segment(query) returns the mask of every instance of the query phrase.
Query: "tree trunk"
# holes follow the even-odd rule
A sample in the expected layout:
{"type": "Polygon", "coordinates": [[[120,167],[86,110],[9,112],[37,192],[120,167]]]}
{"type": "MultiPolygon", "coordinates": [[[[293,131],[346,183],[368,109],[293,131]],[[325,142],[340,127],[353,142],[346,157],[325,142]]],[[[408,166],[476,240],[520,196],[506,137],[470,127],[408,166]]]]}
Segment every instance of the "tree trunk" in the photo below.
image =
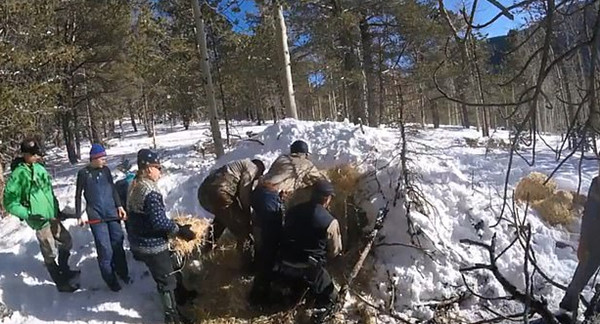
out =
{"type": "Polygon", "coordinates": [[[71,129],[70,123],[71,119],[71,112],[64,112],[62,115],[62,125],[63,135],[65,143],[67,149],[67,153],[69,161],[72,165],[76,164],[78,161],[76,151],[74,138],[73,133],[71,129]]]}
{"type": "MultiPolygon", "coordinates": [[[[481,103],[485,105],[486,101],[485,94],[483,88],[483,84],[481,71],[479,65],[476,46],[475,42],[471,41],[472,50],[474,59],[473,61],[475,76],[474,76],[477,81],[479,95],[481,103]]],[[[487,107],[482,106],[480,109],[482,110],[482,120],[481,124],[482,130],[482,137],[489,137],[489,113],[487,107]]]]}
{"type": "Polygon", "coordinates": [[[458,94],[459,94],[459,98],[461,102],[460,106],[461,110],[462,120],[462,126],[465,128],[470,128],[471,124],[470,122],[468,108],[466,104],[467,97],[466,96],[466,83],[463,78],[459,77],[456,81],[458,94]]]}
{"type": "Polygon", "coordinates": [[[97,128],[97,124],[91,105],[90,99],[86,97],[86,105],[88,124],[89,133],[91,137],[90,140],[93,143],[101,143],[101,139],[97,128]]]}
{"type": "Polygon", "coordinates": [[[134,130],[134,132],[136,132],[138,131],[136,122],[135,115],[132,108],[132,104],[131,101],[128,101],[128,108],[130,116],[132,126],[134,130]]]}
{"type": "Polygon", "coordinates": [[[226,100],[223,84],[222,76],[221,71],[221,58],[219,53],[217,50],[217,44],[214,36],[214,32],[210,34],[212,43],[212,47],[215,58],[217,70],[217,80],[219,87],[223,112],[223,116],[225,120],[226,143],[229,147],[230,143],[230,124],[228,112],[229,108],[229,104],[226,100]]]}
{"type": "Polygon", "coordinates": [[[109,131],[109,137],[113,137],[115,133],[115,122],[112,117],[111,119],[109,116],[110,119],[108,123],[109,131]]]}
{"type": "Polygon", "coordinates": [[[220,130],[217,115],[216,101],[213,82],[211,74],[207,48],[204,21],[202,17],[198,0],[191,0],[196,29],[196,34],[198,49],[201,59],[201,65],[203,76],[203,80],[208,98],[208,110],[210,121],[212,135],[215,146],[215,151],[217,159],[224,155],[224,149],[220,130]]]}
{"type": "Polygon", "coordinates": [[[153,135],[153,130],[150,124],[150,113],[148,105],[148,100],[147,96],[145,92],[145,88],[143,86],[142,90],[143,104],[143,115],[144,125],[146,132],[149,137],[153,135]]]}
{"type": "Polygon", "coordinates": [[[375,99],[375,80],[373,64],[372,41],[372,36],[369,30],[369,25],[364,14],[363,19],[359,22],[359,26],[361,38],[362,52],[362,63],[366,90],[364,95],[366,104],[366,108],[368,115],[368,125],[374,127],[378,126],[379,116],[380,116],[379,112],[376,108],[375,99]]]}
{"type": "MultiPolygon", "coordinates": [[[[365,122],[367,114],[366,108],[363,101],[363,92],[362,77],[356,77],[360,72],[360,60],[355,50],[354,45],[348,31],[344,30],[340,30],[340,42],[343,49],[344,47],[343,64],[345,88],[345,96],[347,100],[348,112],[351,116],[351,120],[357,125],[359,121],[365,122]]],[[[342,17],[342,8],[339,8],[338,17],[342,17]]]]}
{"type": "Polygon", "coordinates": [[[292,74],[291,67],[291,63],[287,35],[287,30],[283,13],[283,7],[280,3],[275,3],[275,15],[277,19],[278,25],[276,29],[277,37],[279,43],[282,68],[282,80],[284,80],[282,87],[284,91],[284,99],[286,110],[286,117],[298,119],[298,114],[296,105],[292,74]]]}
{"type": "Polygon", "coordinates": [[[107,138],[108,136],[107,122],[105,120],[103,116],[102,122],[103,138],[107,138]]]}
{"type": "Polygon", "coordinates": [[[379,112],[378,116],[377,125],[381,124],[382,123],[387,122],[386,109],[385,110],[386,91],[383,80],[383,76],[380,70],[379,75],[379,112]]]}
{"type": "Polygon", "coordinates": [[[155,122],[155,118],[154,113],[152,110],[150,113],[150,126],[152,137],[153,143],[153,147],[156,151],[157,147],[156,137],[155,122]]]}
{"type": "Polygon", "coordinates": [[[352,120],[349,114],[348,103],[346,87],[346,81],[344,78],[342,81],[342,92],[343,110],[344,118],[347,118],[348,120],[352,120]]]}
{"type": "Polygon", "coordinates": [[[440,127],[440,116],[438,104],[437,105],[438,101],[436,100],[432,100],[434,101],[429,100],[429,104],[431,108],[432,118],[433,125],[436,129],[440,127]]]}

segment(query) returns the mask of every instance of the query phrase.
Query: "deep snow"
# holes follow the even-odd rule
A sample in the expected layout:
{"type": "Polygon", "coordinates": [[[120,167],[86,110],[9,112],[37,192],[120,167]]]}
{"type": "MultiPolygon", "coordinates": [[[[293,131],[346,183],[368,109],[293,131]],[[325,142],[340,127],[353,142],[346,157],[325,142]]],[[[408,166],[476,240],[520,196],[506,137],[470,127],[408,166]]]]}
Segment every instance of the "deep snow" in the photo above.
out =
{"type": "MultiPolygon", "coordinates": [[[[496,232],[499,250],[511,241],[514,231],[503,222],[496,228],[488,227],[496,222],[502,203],[502,193],[508,158],[507,150],[467,147],[464,138],[479,138],[478,132],[454,127],[444,127],[440,129],[411,130],[408,142],[409,169],[418,175],[418,185],[431,205],[427,215],[412,211],[413,224],[422,231],[418,238],[433,259],[416,249],[398,245],[376,247],[373,283],[373,295],[383,301],[389,300],[388,271],[396,287],[395,309],[417,318],[424,319],[433,316],[432,308],[422,305],[433,300],[448,298],[465,288],[458,268],[480,262],[487,262],[487,253],[480,249],[463,245],[458,240],[466,238],[488,242],[496,232]]],[[[77,227],[72,220],[66,222],[74,239],[74,254],[72,264],[82,269],[82,290],[72,294],[62,294],[57,292],[43,267],[34,232],[12,217],[0,220],[0,255],[0,300],[16,312],[6,323],[118,322],[135,323],[159,323],[162,319],[159,303],[152,280],[142,264],[128,257],[134,283],[118,293],[109,292],[100,278],[92,236],[88,228],[77,227]]],[[[241,140],[222,158],[215,162],[217,166],[239,158],[252,157],[263,159],[268,166],[279,155],[286,152],[291,142],[300,138],[309,141],[313,160],[318,168],[329,168],[335,165],[352,162],[365,172],[377,170],[377,181],[373,178],[361,185],[362,206],[371,218],[386,201],[394,196],[399,175],[399,132],[393,128],[361,128],[349,123],[317,122],[300,122],[285,120],[270,126],[251,140],[241,140]]],[[[170,214],[189,214],[210,217],[197,203],[196,189],[215,161],[207,155],[206,160],[192,148],[196,142],[207,140],[210,135],[208,124],[195,124],[186,132],[179,126],[159,125],[157,142],[166,172],[159,184],[170,214]]],[[[576,265],[576,257],[573,249],[558,242],[576,247],[578,236],[561,227],[552,228],[532,214],[526,219],[532,224],[533,244],[540,268],[557,282],[567,285],[576,265]]],[[[49,168],[54,177],[55,192],[62,206],[74,206],[75,172],[85,164],[69,166],[64,151],[56,149],[50,152],[49,168]]],[[[109,141],[109,164],[116,179],[122,174],[114,169],[124,156],[134,163],[136,150],[151,146],[152,140],[142,133],[129,132],[122,138],[109,141]]],[[[396,243],[410,244],[404,208],[401,202],[391,210],[377,244],[396,243]]],[[[533,167],[516,156],[510,181],[512,188],[519,178],[534,170],[549,174],[557,163],[553,152],[549,148],[540,147],[533,167]]],[[[523,250],[514,248],[497,261],[501,271],[520,288],[524,287],[522,275],[523,250]]],[[[467,280],[473,289],[487,296],[503,296],[504,292],[498,283],[483,272],[468,274],[467,280]]],[[[574,158],[563,166],[555,177],[560,189],[576,190],[578,185],[578,161],[574,158]]],[[[493,316],[480,308],[476,299],[470,299],[455,310],[459,322],[493,316]]],[[[562,291],[540,281],[536,286],[538,294],[543,294],[552,307],[557,307],[562,291]]],[[[582,188],[584,195],[597,167],[595,162],[583,161],[582,188]]],[[[234,132],[245,139],[247,131],[260,132],[266,127],[243,122],[235,124],[234,132]]],[[[497,306],[508,313],[523,309],[520,305],[507,303],[497,306]]],[[[508,138],[508,132],[498,131],[492,137],[508,138]]],[[[558,138],[549,136],[547,140],[555,146],[558,138]]],[[[572,224],[571,231],[578,232],[578,224],[572,224]]],[[[83,147],[82,152],[87,153],[88,147],[83,147]]]]}

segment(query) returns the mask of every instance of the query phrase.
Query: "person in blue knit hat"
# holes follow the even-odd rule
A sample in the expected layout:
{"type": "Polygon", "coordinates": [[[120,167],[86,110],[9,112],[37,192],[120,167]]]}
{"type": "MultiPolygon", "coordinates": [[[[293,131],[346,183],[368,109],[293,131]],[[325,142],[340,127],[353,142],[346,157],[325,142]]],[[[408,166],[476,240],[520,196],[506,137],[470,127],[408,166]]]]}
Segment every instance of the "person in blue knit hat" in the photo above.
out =
{"type": "Polygon", "coordinates": [[[103,146],[99,144],[93,144],[90,151],[90,163],[78,172],[77,176],[75,201],[76,205],[76,214],[82,225],[81,216],[81,198],[82,192],[86,200],[86,211],[88,220],[92,222],[90,226],[95,241],[98,262],[102,278],[113,292],[122,289],[117,277],[119,277],[126,283],[130,282],[128,267],[125,252],[123,247],[124,237],[121,221],[126,219],[127,215],[123,207],[113,181],[110,169],[107,166],[106,152],[103,146]]]}

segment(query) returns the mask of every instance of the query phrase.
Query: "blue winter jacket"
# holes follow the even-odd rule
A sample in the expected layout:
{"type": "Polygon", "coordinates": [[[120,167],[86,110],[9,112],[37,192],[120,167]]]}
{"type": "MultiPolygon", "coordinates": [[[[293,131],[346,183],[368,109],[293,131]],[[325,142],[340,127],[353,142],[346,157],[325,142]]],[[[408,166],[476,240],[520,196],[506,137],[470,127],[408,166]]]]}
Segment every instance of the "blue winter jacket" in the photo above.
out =
{"type": "Polygon", "coordinates": [[[109,167],[95,168],[87,166],[78,172],[77,176],[76,195],[75,200],[77,217],[81,217],[81,197],[82,191],[86,201],[86,211],[89,219],[107,219],[117,217],[117,208],[122,206],[120,199],[116,190],[109,167]]]}

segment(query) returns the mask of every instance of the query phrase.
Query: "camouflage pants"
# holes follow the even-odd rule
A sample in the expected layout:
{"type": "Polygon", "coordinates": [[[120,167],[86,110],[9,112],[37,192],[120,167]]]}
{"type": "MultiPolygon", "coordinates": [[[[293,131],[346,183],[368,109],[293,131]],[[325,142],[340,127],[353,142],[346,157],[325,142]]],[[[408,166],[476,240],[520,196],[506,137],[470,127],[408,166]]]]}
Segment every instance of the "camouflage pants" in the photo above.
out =
{"type": "Polygon", "coordinates": [[[60,249],[61,250],[70,251],[72,247],[72,240],[70,235],[58,219],[51,219],[50,225],[36,231],[36,237],[39,243],[40,249],[45,263],[50,264],[54,263],[60,249]]]}
{"type": "Polygon", "coordinates": [[[251,215],[243,211],[237,198],[226,191],[219,188],[209,186],[206,188],[201,187],[198,192],[198,198],[202,207],[214,215],[213,224],[213,229],[209,234],[206,248],[211,248],[214,244],[221,236],[226,228],[236,237],[237,243],[237,248],[240,252],[246,264],[252,261],[253,244],[251,220],[251,215]]]}

